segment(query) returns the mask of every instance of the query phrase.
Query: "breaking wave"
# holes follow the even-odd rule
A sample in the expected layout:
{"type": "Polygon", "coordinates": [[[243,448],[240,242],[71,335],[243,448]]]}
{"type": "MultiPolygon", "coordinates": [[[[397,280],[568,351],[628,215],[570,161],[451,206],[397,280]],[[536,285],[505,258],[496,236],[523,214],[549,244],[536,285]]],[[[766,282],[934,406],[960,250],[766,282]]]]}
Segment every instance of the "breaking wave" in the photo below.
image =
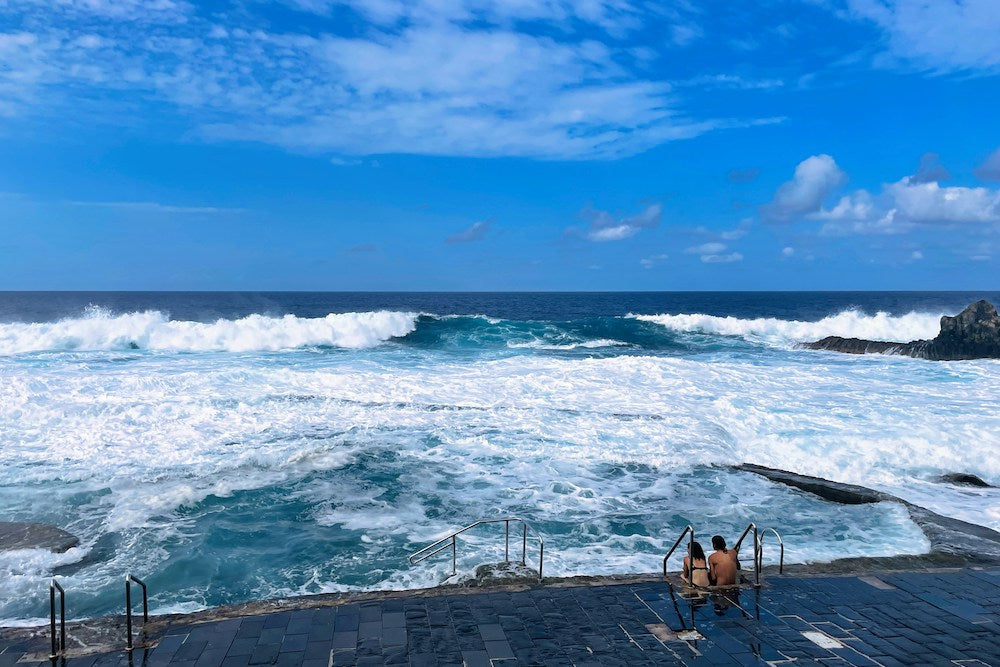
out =
{"type": "Polygon", "coordinates": [[[827,336],[850,337],[881,341],[897,341],[904,342],[935,337],[939,331],[941,314],[911,312],[904,315],[894,316],[882,311],[872,315],[855,310],[846,310],[814,322],[765,318],[746,319],[697,314],[628,315],[633,319],[658,324],[674,332],[688,332],[740,337],[752,341],[785,346],[820,339],[827,336]]]}
{"type": "Polygon", "coordinates": [[[321,318],[303,318],[290,315],[275,317],[257,314],[234,320],[221,319],[209,323],[173,320],[158,310],[115,315],[104,308],[89,307],[82,317],[42,323],[0,323],[0,355],[47,351],[94,351],[135,349],[174,352],[201,352],[224,351],[231,352],[272,351],[317,346],[327,346],[356,349],[372,347],[391,338],[404,336],[414,330],[419,314],[388,311],[330,314],[321,318]]]}
{"type": "Polygon", "coordinates": [[[221,319],[211,322],[176,320],[157,310],[119,314],[92,305],[81,316],[52,322],[0,323],[0,356],[39,352],[146,350],[156,352],[261,352],[323,347],[354,349],[371,348],[390,341],[425,349],[500,349],[534,351],[597,351],[603,348],[681,353],[715,348],[736,337],[752,344],[786,347],[832,335],[889,341],[906,341],[933,337],[938,333],[940,314],[911,312],[897,317],[881,311],[873,315],[850,309],[814,322],[768,318],[745,319],[696,313],[688,314],[630,315],[623,317],[595,317],[566,321],[518,320],[497,319],[481,315],[438,315],[393,311],[347,312],[312,318],[253,314],[237,319],[221,319]]]}

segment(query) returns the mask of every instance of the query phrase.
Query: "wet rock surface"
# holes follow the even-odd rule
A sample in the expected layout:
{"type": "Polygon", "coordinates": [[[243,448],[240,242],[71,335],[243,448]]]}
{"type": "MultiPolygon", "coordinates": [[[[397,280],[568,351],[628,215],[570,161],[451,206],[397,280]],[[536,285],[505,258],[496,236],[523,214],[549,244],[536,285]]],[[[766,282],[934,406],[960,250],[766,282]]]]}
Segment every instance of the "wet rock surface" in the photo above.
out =
{"type": "Polygon", "coordinates": [[[1000,358],[1000,318],[994,305],[983,299],[972,304],[955,316],[942,316],[940,333],[934,339],[903,342],[870,341],[861,339],[830,336],[814,342],[802,344],[807,349],[834,351],[855,354],[897,354],[931,360],[961,360],[991,358],[1000,358]]]}
{"type": "Polygon", "coordinates": [[[938,477],[936,481],[953,484],[981,488],[992,488],[992,485],[976,475],[965,473],[948,473],[938,477]]]}
{"type": "Polygon", "coordinates": [[[0,551],[8,550],[37,548],[46,549],[59,553],[64,552],[71,548],[79,545],[79,539],[70,533],[58,527],[46,524],[32,523],[0,522],[0,551]]]}
{"type": "Polygon", "coordinates": [[[919,526],[931,543],[930,559],[942,557],[948,562],[950,556],[955,556],[965,562],[992,564],[1000,564],[1000,533],[992,529],[941,515],[908,502],[896,496],[861,486],[841,483],[752,464],[743,464],[735,468],[763,476],[774,481],[798,488],[831,501],[847,504],[856,504],[880,502],[897,502],[906,507],[912,520],[919,526]]]}

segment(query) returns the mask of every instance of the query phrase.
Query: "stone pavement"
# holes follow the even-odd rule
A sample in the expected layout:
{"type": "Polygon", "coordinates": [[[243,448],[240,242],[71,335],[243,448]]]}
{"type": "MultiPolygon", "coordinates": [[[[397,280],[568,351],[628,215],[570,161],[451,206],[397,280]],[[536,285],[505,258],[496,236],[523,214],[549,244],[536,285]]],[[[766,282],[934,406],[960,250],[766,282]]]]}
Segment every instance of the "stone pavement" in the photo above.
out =
{"type": "MultiPolygon", "coordinates": [[[[263,665],[286,667],[329,667],[337,665],[738,665],[989,665],[1000,667],[1000,569],[969,569],[896,573],[867,576],[773,576],[758,590],[748,586],[729,594],[689,595],[682,587],[656,582],[597,585],[541,585],[522,590],[442,591],[404,596],[390,596],[197,624],[182,622],[168,626],[149,651],[136,650],[131,662],[149,667],[241,667],[263,665]]],[[[24,652],[39,649],[37,645],[0,643],[0,667],[46,665],[24,652]]],[[[64,667],[126,667],[131,661],[124,652],[68,658],[64,667]]]]}

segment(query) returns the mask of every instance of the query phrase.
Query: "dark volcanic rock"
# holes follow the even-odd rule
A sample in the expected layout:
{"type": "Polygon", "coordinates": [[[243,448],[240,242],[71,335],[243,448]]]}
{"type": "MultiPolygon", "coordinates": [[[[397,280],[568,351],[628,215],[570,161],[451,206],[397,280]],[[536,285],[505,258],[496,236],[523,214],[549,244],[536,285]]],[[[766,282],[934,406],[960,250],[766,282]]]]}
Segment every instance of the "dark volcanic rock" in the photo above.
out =
{"type": "Polygon", "coordinates": [[[955,360],[989,358],[1000,358],[1000,319],[994,306],[985,300],[981,300],[969,306],[956,316],[942,316],[940,333],[933,340],[918,340],[905,343],[898,342],[871,341],[833,336],[802,345],[807,348],[857,354],[878,353],[898,354],[933,360],[955,360]]]}
{"type": "Polygon", "coordinates": [[[45,524],[0,522],[0,551],[5,550],[36,548],[48,549],[58,553],[64,552],[79,544],[79,539],[70,533],[57,527],[45,524]]]}
{"type": "Polygon", "coordinates": [[[835,336],[830,336],[817,341],[804,345],[811,349],[827,350],[853,354],[890,353],[897,353],[904,344],[878,341],[872,341],[855,338],[843,338],[835,336]]]}
{"type": "Polygon", "coordinates": [[[937,481],[954,484],[984,488],[990,488],[991,485],[976,475],[965,473],[948,473],[938,477],[937,481]]]}
{"type": "Polygon", "coordinates": [[[905,506],[912,520],[921,528],[931,545],[931,555],[955,555],[973,562],[1000,564],[1000,533],[990,528],[943,516],[887,493],[856,485],[846,484],[757,465],[744,463],[735,469],[754,473],[780,483],[795,487],[831,501],[847,504],[860,504],[882,502],[895,502],[905,506]]]}

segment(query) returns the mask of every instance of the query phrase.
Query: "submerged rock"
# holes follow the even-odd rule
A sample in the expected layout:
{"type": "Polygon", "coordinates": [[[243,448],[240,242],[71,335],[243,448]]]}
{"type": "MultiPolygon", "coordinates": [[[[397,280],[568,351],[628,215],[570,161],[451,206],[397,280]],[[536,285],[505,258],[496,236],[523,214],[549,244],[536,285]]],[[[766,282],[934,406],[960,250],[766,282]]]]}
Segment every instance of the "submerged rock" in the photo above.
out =
{"type": "Polygon", "coordinates": [[[991,488],[991,485],[981,478],[975,475],[966,473],[948,473],[938,477],[937,481],[953,484],[977,487],[982,488],[991,488]]]}
{"type": "Polygon", "coordinates": [[[461,585],[471,587],[484,587],[520,583],[538,583],[538,570],[515,561],[492,564],[484,564],[477,567],[473,577],[459,583],[461,585]]]}
{"type": "Polygon", "coordinates": [[[79,544],[79,539],[67,531],[51,525],[35,523],[24,523],[0,522],[0,551],[7,550],[37,548],[48,549],[54,552],[61,553],[79,544]]]}
{"type": "Polygon", "coordinates": [[[825,350],[856,354],[881,353],[898,354],[932,360],[959,360],[989,358],[1000,358],[1000,316],[992,304],[983,299],[970,305],[956,316],[942,316],[940,333],[933,340],[918,340],[905,343],[901,342],[870,341],[861,339],[832,336],[802,345],[809,349],[825,350]]]}

